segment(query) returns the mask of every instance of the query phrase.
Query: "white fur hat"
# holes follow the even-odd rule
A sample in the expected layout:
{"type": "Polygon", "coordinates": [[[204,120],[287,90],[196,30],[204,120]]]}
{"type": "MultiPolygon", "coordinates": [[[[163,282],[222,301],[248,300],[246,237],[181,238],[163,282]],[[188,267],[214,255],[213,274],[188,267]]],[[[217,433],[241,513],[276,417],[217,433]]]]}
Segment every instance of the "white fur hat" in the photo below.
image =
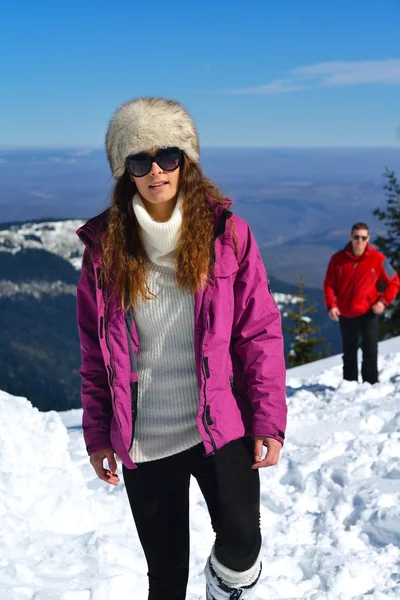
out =
{"type": "Polygon", "coordinates": [[[130,100],[117,109],[110,121],[106,136],[106,149],[112,173],[115,178],[121,177],[125,170],[125,159],[130,155],[160,147],[178,147],[194,162],[199,162],[199,144],[198,135],[193,121],[188,113],[181,104],[175,101],[156,97],[146,97],[130,100]]]}

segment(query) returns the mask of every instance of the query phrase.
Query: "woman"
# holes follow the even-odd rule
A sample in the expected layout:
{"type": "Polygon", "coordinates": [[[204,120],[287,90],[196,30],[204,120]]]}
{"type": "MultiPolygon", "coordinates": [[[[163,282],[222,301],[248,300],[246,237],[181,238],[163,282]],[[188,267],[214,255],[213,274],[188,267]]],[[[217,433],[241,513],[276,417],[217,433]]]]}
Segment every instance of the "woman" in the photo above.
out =
{"type": "Polygon", "coordinates": [[[285,375],[280,313],[269,291],[267,277],[256,244],[247,224],[229,211],[230,204],[204,176],[199,165],[199,143],[194,123],[184,108],[176,102],[157,98],[139,98],[123,104],[111,119],[105,141],[111,169],[116,180],[111,208],[79,229],[77,233],[86,246],[78,292],[78,320],[82,357],[82,385],[83,429],[90,460],[99,478],[114,486],[119,482],[115,454],[122,461],[124,480],[137,531],[148,563],[149,600],[184,600],[186,592],[189,558],[189,476],[195,476],[205,497],[216,538],[205,568],[207,600],[251,599],[261,572],[259,510],[259,468],[277,464],[286,426],[285,375]],[[262,458],[263,445],[268,451],[262,458]]]}

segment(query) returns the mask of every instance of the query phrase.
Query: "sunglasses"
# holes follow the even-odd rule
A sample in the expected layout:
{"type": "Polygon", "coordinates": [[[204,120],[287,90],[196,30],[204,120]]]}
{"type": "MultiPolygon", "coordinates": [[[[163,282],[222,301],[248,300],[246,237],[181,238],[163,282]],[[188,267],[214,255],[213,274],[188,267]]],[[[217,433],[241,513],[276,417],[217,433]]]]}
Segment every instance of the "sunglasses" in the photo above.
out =
{"type": "Polygon", "coordinates": [[[172,172],[182,165],[183,153],[178,147],[171,147],[169,148],[162,149],[153,156],[147,153],[140,153],[128,156],[125,161],[126,167],[130,175],[136,177],[142,177],[148,174],[152,167],[152,163],[156,162],[159,167],[165,171],[172,172]]]}
{"type": "Polygon", "coordinates": [[[356,235],[354,235],[352,236],[355,241],[362,240],[362,241],[366,241],[368,238],[368,236],[356,235]]]}

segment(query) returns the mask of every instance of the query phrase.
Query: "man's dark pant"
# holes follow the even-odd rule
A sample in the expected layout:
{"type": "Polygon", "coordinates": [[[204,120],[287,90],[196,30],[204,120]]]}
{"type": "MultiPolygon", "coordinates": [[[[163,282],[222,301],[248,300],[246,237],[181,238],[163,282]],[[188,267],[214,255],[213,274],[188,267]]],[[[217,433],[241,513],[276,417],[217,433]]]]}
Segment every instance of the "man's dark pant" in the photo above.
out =
{"type": "Polygon", "coordinates": [[[368,382],[372,384],[378,381],[377,357],[378,351],[379,317],[371,311],[359,317],[347,318],[340,316],[340,326],[342,339],[343,357],[343,376],[345,380],[353,380],[358,381],[357,352],[361,338],[362,360],[362,368],[361,372],[363,381],[368,382]]]}

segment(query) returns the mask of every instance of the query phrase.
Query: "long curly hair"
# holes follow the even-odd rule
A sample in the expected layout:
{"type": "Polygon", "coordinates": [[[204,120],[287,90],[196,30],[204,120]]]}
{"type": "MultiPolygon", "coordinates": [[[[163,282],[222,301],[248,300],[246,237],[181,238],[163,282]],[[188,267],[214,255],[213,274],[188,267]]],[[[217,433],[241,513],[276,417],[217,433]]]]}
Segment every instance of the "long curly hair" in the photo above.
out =
{"type": "MultiPolygon", "coordinates": [[[[148,299],[154,298],[147,284],[146,277],[148,266],[148,259],[140,237],[138,221],[133,210],[132,199],[138,189],[126,171],[117,181],[113,191],[113,196],[105,233],[101,241],[103,260],[103,279],[120,299],[121,307],[126,310],[134,306],[139,298],[148,299]]],[[[179,179],[179,192],[183,194],[181,235],[175,253],[176,276],[178,287],[194,294],[206,284],[214,250],[214,215],[212,206],[207,199],[208,194],[212,199],[213,203],[228,206],[227,200],[210,180],[203,173],[200,166],[184,156],[179,179]]],[[[235,247],[237,247],[235,233],[232,228],[235,247]]]]}

